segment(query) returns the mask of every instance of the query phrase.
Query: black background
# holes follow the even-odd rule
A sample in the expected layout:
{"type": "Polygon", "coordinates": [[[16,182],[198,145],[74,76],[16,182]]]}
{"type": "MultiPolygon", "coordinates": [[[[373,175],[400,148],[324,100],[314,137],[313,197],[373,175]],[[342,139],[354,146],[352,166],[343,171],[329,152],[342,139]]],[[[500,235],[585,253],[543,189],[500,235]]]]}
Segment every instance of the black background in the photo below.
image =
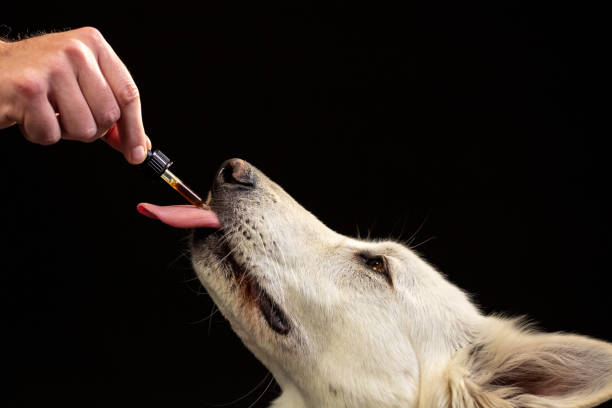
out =
{"type": "MultiPolygon", "coordinates": [[[[328,2],[323,6],[302,2],[252,3],[172,1],[158,5],[60,3],[3,8],[0,31],[8,37],[91,25],[98,28],[128,66],[141,91],[145,127],[154,144],[175,160],[174,172],[204,195],[219,164],[229,157],[242,157],[263,170],[330,227],[344,234],[413,239],[418,251],[474,297],[484,311],[529,316],[545,330],[574,332],[612,341],[609,252],[612,241],[608,198],[608,157],[599,96],[603,79],[600,63],[608,48],[603,46],[602,11],[584,6],[522,2],[453,2],[399,7],[376,3],[328,2]]],[[[269,385],[267,371],[242,345],[218,312],[208,319],[214,307],[195,278],[185,253],[185,232],[142,217],[134,210],[137,202],[182,203],[169,187],[147,178],[101,141],[89,145],[66,141],[47,148],[27,143],[14,128],[2,131],[3,228],[6,241],[1,274],[2,346],[1,363],[10,406],[209,407],[231,402],[262,384],[233,407],[249,407],[269,385]]],[[[254,407],[264,406],[280,392],[273,382],[254,407]]]]}

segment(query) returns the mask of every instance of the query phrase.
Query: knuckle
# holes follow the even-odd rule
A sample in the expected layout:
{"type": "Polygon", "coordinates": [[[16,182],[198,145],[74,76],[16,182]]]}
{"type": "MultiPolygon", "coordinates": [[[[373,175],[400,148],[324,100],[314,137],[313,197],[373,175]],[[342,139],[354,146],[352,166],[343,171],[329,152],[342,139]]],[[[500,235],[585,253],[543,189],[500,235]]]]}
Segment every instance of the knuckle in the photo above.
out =
{"type": "Polygon", "coordinates": [[[98,135],[98,130],[97,126],[87,126],[82,129],[80,133],[80,140],[82,140],[86,142],[92,142],[96,140],[98,135]]]}
{"type": "Polygon", "coordinates": [[[139,100],[139,91],[135,83],[130,81],[122,87],[119,91],[118,96],[118,101],[121,106],[124,107],[138,100],[139,100]]]}
{"type": "Polygon", "coordinates": [[[64,53],[70,60],[82,63],[87,60],[89,51],[87,46],[81,41],[77,39],[71,38],[64,43],[63,49],[64,53]]]}
{"type": "Polygon", "coordinates": [[[105,112],[100,115],[100,121],[97,128],[106,130],[107,129],[119,120],[120,116],[120,109],[116,105],[110,109],[106,110],[105,112]]]}
{"type": "Polygon", "coordinates": [[[46,85],[43,79],[34,75],[26,75],[16,80],[15,85],[18,93],[28,99],[33,99],[38,97],[46,93],[46,85]]]}
{"type": "Polygon", "coordinates": [[[96,140],[97,136],[98,130],[97,126],[89,124],[85,124],[73,129],[67,130],[67,136],[71,139],[77,140],[85,142],[90,142],[96,140]]]}
{"type": "Polygon", "coordinates": [[[57,143],[60,139],[60,135],[59,135],[52,131],[44,131],[31,140],[34,141],[32,142],[42,145],[51,145],[57,143]]]}
{"type": "Polygon", "coordinates": [[[82,37],[95,43],[101,42],[103,41],[103,37],[100,31],[94,27],[88,26],[81,28],[77,30],[82,37]]]}

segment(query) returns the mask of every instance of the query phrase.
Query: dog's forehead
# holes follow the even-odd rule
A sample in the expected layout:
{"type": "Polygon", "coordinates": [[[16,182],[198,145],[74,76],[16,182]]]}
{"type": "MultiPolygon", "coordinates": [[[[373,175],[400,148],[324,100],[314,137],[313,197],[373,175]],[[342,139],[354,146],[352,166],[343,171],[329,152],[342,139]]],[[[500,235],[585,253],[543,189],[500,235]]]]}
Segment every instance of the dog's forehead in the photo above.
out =
{"type": "Polygon", "coordinates": [[[352,239],[347,245],[353,248],[357,251],[367,251],[377,255],[381,255],[398,258],[403,258],[410,255],[411,251],[404,245],[398,242],[391,240],[381,240],[373,241],[352,239]]]}

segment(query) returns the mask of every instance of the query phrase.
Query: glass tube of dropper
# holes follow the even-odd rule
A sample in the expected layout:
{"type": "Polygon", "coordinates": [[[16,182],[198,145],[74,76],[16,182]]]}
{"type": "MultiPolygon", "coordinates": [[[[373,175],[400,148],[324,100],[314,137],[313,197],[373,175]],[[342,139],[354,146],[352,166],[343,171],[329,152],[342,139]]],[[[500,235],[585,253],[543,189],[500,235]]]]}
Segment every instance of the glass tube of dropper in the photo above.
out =
{"type": "Polygon", "coordinates": [[[210,209],[199,196],[179,179],[176,175],[173,174],[170,170],[166,169],[160,176],[166,182],[188,201],[195,206],[205,209],[210,209]]]}
{"type": "Polygon", "coordinates": [[[191,189],[169,170],[169,168],[173,163],[169,158],[158,149],[154,151],[147,151],[147,158],[145,161],[145,165],[157,176],[159,176],[189,202],[195,206],[205,209],[209,209],[208,205],[191,189]]]}

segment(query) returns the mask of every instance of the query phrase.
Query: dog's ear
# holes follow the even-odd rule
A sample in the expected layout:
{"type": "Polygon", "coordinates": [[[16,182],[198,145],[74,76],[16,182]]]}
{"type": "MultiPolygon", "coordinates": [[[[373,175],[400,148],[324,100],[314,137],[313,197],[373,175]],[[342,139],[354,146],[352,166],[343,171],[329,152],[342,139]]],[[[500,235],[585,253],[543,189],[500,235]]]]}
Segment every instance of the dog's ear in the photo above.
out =
{"type": "Polygon", "coordinates": [[[577,335],[557,334],[542,334],[519,328],[511,322],[496,320],[491,324],[492,330],[484,329],[487,333],[477,336],[474,342],[456,355],[448,369],[452,404],[452,408],[582,408],[593,407],[612,397],[612,345],[604,342],[577,335]]]}

